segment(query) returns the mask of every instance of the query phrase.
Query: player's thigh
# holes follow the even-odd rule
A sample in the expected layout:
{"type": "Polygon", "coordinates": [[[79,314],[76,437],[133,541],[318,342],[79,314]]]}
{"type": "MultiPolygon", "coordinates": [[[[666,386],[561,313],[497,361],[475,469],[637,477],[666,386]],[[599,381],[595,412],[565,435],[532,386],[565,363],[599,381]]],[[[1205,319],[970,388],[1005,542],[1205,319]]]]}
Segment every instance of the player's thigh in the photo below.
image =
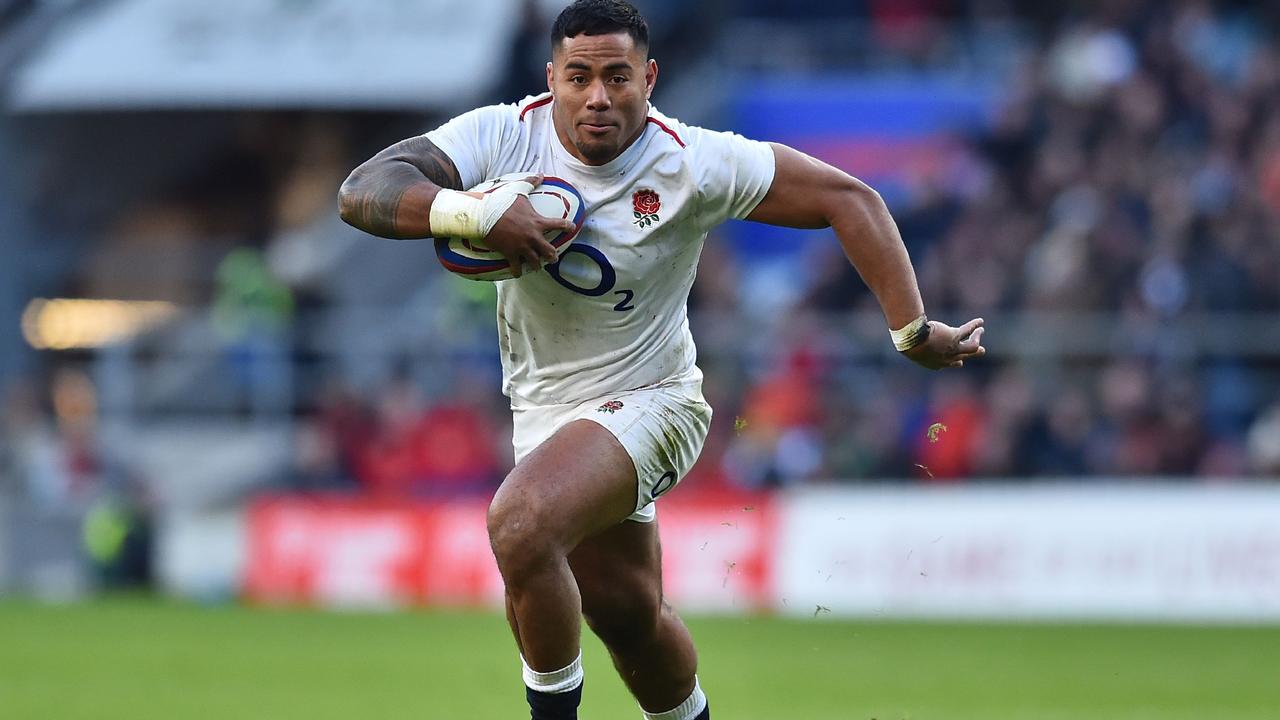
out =
{"type": "Polygon", "coordinates": [[[590,420],[575,420],[564,425],[519,461],[496,492],[489,511],[489,530],[496,549],[514,550],[512,544],[534,550],[546,544],[567,552],[584,539],[619,523],[634,511],[636,478],[633,462],[624,447],[609,430],[590,420]]]}
{"type": "Polygon", "coordinates": [[[609,429],[622,444],[632,459],[637,475],[635,511],[629,519],[640,521],[652,521],[655,516],[654,501],[671,490],[688,472],[696,460],[708,433],[711,417],[711,408],[702,397],[700,387],[695,384],[654,387],[607,396],[581,408],[582,416],[594,420],[609,429]]]}
{"type": "Polygon", "coordinates": [[[607,642],[616,638],[643,633],[657,621],[662,599],[661,568],[661,552],[656,522],[639,522],[627,521],[585,539],[569,556],[569,562],[580,591],[583,613],[592,629],[607,642]]]}

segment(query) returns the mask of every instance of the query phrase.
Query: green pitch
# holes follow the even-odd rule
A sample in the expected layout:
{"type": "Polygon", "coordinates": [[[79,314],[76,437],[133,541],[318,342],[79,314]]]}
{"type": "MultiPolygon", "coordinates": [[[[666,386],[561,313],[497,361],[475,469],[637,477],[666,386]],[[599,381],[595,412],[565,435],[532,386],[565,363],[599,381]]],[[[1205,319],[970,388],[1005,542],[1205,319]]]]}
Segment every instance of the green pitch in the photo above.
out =
{"type": "MultiPolygon", "coordinates": [[[[515,720],[526,718],[515,650],[500,617],[482,613],[341,614],[198,607],[147,600],[117,600],[65,607],[46,607],[14,602],[0,603],[0,718],[7,720],[144,720],[235,719],[378,720],[384,719],[515,720]]],[[[694,618],[689,623],[700,646],[703,682],[718,720],[1076,720],[1274,719],[1280,716],[1280,628],[1085,625],[888,623],[694,618]]],[[[597,642],[587,639],[584,720],[640,718],[597,642]]]]}

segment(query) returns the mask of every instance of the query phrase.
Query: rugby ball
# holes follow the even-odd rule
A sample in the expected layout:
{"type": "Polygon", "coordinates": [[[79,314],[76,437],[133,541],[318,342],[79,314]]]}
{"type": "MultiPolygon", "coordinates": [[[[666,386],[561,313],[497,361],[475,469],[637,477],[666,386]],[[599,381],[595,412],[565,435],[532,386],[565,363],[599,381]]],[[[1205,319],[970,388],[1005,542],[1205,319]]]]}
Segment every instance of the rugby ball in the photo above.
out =
{"type": "MultiPolygon", "coordinates": [[[[435,239],[435,247],[438,260],[447,270],[467,279],[481,281],[498,281],[514,278],[509,265],[503,254],[488,248],[481,242],[452,237],[435,239]]],[[[558,256],[565,252],[582,226],[585,212],[581,195],[571,184],[561,178],[546,176],[541,183],[529,193],[528,198],[535,211],[548,218],[573,220],[574,229],[570,231],[557,230],[546,233],[545,238],[556,250],[558,256]]],[[[489,193],[513,181],[522,180],[535,173],[510,173],[482,183],[469,190],[473,192],[489,193]]]]}

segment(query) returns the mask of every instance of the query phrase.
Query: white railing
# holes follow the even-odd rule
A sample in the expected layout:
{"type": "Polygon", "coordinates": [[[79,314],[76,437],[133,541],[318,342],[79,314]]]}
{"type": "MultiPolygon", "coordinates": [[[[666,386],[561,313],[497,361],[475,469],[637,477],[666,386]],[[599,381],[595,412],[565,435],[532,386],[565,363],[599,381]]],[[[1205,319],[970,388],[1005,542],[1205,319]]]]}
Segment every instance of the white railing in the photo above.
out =
{"type": "MultiPolygon", "coordinates": [[[[350,307],[303,318],[287,333],[231,342],[214,332],[204,311],[186,311],[178,321],[151,336],[97,351],[94,362],[105,413],[134,415],[151,413],[204,415],[226,412],[288,416],[307,406],[311,389],[321,376],[341,375],[358,387],[375,386],[400,365],[407,365],[417,378],[445,377],[457,365],[491,359],[496,369],[497,346],[491,310],[483,304],[418,315],[400,308],[350,307]]],[[[1264,385],[1280,387],[1280,314],[1189,315],[1171,320],[1122,318],[1109,314],[1021,313],[987,316],[987,365],[1032,362],[1043,368],[1079,367],[1085,371],[1109,359],[1129,357],[1175,361],[1194,369],[1197,363],[1233,359],[1255,368],[1264,385]]],[[[800,347],[831,364],[898,363],[879,313],[822,314],[801,311],[769,318],[721,312],[692,313],[691,320],[701,364],[766,364],[800,347]]]]}

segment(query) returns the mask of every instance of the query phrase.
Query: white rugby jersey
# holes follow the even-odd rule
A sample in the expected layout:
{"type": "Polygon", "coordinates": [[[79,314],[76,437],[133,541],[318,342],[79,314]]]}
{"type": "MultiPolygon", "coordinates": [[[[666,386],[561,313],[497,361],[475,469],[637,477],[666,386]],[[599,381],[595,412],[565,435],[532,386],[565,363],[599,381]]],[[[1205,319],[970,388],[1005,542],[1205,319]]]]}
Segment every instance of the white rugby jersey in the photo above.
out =
{"type": "Polygon", "coordinates": [[[497,313],[505,392],[514,407],[577,403],[614,392],[701,379],[685,306],[708,230],[730,218],[744,218],[764,199],[774,177],[774,156],[769,145],[732,134],[683,125],[651,108],[642,135],[616,159],[602,166],[589,166],[572,156],[557,137],[552,120],[552,97],[549,93],[514,104],[484,107],[461,115],[425,135],[452,159],[466,188],[513,171],[565,179],[581,192],[586,213],[583,227],[557,265],[498,283],[497,313]]]}

